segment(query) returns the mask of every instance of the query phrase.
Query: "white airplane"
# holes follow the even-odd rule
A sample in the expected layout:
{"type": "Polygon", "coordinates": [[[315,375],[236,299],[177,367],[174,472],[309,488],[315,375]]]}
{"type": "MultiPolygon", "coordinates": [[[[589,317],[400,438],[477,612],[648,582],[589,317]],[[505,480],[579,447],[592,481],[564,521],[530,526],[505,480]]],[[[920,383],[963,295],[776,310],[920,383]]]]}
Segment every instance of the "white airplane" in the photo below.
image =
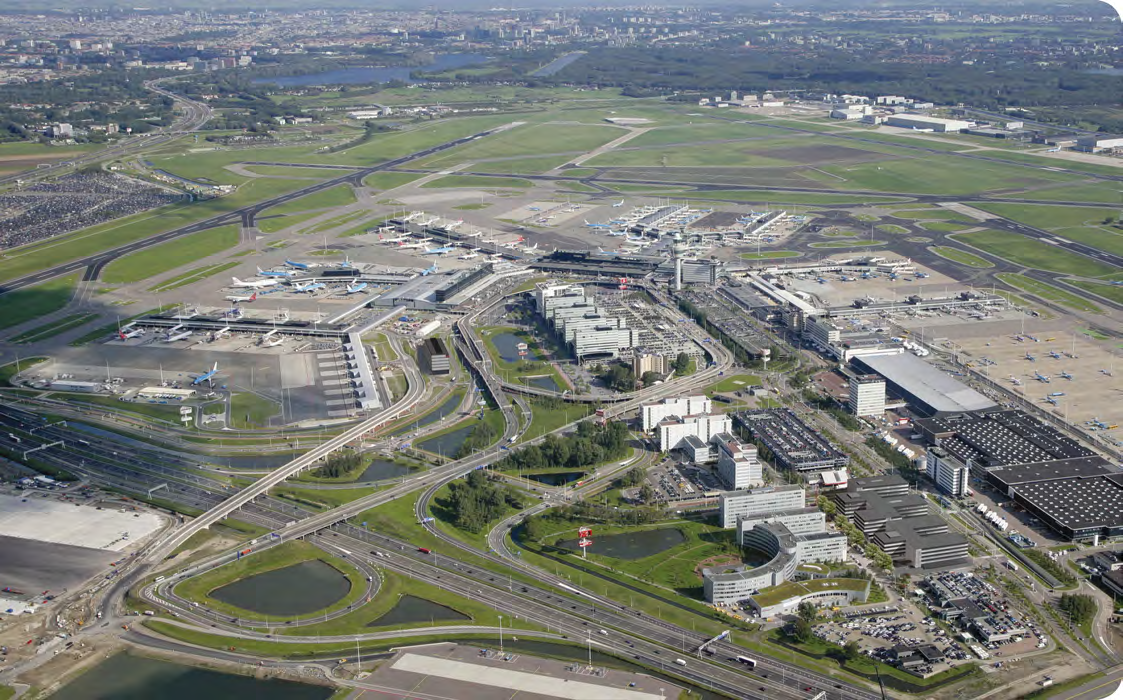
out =
{"type": "Polygon", "coordinates": [[[231,332],[231,327],[227,326],[214,332],[211,339],[213,342],[221,338],[225,335],[231,332]]]}
{"type": "Polygon", "coordinates": [[[124,331],[119,331],[119,336],[121,340],[125,340],[143,335],[145,331],[141,328],[137,328],[126,332],[124,331]]]}
{"type": "Polygon", "coordinates": [[[623,236],[627,236],[627,232],[622,230],[618,231],[609,231],[608,234],[609,236],[618,237],[623,236]]]}
{"type": "Polygon", "coordinates": [[[407,243],[403,243],[399,244],[398,249],[413,249],[426,248],[428,243],[429,238],[423,240],[419,240],[407,243]]]}
{"type": "Polygon", "coordinates": [[[489,238],[491,239],[484,239],[480,241],[482,244],[493,245],[497,244],[497,240],[493,238],[489,238]]]}
{"type": "Polygon", "coordinates": [[[536,251],[538,247],[538,243],[533,244],[532,246],[524,247],[522,250],[527,253],[536,251]]]}
{"type": "Polygon", "coordinates": [[[462,226],[464,222],[463,219],[461,219],[446,226],[446,230],[451,231],[458,227],[462,226]]]}
{"type": "Polygon", "coordinates": [[[257,293],[256,292],[249,296],[241,296],[233,295],[225,297],[225,300],[230,301],[235,303],[244,302],[251,302],[256,301],[257,297],[257,293]]]}
{"type": "Polygon", "coordinates": [[[407,216],[402,219],[405,222],[411,222],[415,219],[423,216],[423,212],[416,211],[418,212],[413,212],[407,216]]]}
{"type": "Polygon", "coordinates": [[[277,285],[281,282],[277,279],[273,278],[269,278],[261,280],[249,281],[242,281],[236,277],[232,277],[233,287],[238,288],[260,289],[277,285]]]}
{"type": "Polygon", "coordinates": [[[406,241],[410,239],[410,235],[390,236],[384,236],[380,233],[378,236],[380,242],[384,244],[389,244],[400,243],[406,241]]]}
{"type": "Polygon", "coordinates": [[[424,222],[419,222],[421,223],[417,224],[423,228],[430,226],[435,223],[439,221],[439,217],[434,217],[424,222]]]}
{"type": "Polygon", "coordinates": [[[465,238],[480,238],[483,234],[482,232],[478,231],[476,231],[476,232],[464,234],[465,238]]]}
{"type": "Polygon", "coordinates": [[[612,208],[616,208],[624,206],[625,200],[620,200],[619,202],[612,204],[612,208]]]}
{"type": "Polygon", "coordinates": [[[192,331],[188,330],[174,335],[170,335],[163,340],[169,343],[174,342],[188,338],[192,335],[192,331]]]}
{"type": "Polygon", "coordinates": [[[479,253],[474,251],[465,254],[457,257],[461,260],[468,260],[473,259],[479,257],[479,253]]]}
{"type": "Polygon", "coordinates": [[[287,278],[292,277],[298,273],[292,270],[271,271],[265,271],[258,267],[256,273],[260,276],[268,277],[287,278]]]}
{"type": "Polygon", "coordinates": [[[420,253],[423,255],[444,255],[448,253],[456,251],[456,247],[437,247],[435,248],[427,248],[420,253]]]}
{"type": "Polygon", "coordinates": [[[291,290],[296,293],[309,293],[325,287],[324,283],[313,282],[308,284],[295,286],[291,290]]]}
{"type": "Polygon", "coordinates": [[[284,337],[278,337],[270,341],[264,341],[260,344],[264,347],[275,347],[280,345],[284,343],[285,341],[284,337]]]}
{"type": "Polygon", "coordinates": [[[611,224],[603,224],[591,223],[586,220],[583,220],[586,227],[597,229],[606,229],[611,228],[611,224]]]}
{"type": "Polygon", "coordinates": [[[362,292],[368,287],[368,283],[364,282],[360,282],[360,283],[347,287],[345,291],[346,295],[362,292]]]}

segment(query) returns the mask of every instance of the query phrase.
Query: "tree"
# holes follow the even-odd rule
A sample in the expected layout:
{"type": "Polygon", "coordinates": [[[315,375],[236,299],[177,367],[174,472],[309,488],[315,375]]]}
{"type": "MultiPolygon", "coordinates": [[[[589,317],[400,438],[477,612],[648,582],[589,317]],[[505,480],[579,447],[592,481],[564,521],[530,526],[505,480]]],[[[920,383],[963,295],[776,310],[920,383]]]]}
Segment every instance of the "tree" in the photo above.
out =
{"type": "Polygon", "coordinates": [[[802,617],[798,617],[791,626],[791,636],[799,642],[804,643],[810,641],[813,635],[813,629],[811,623],[802,617]]]}
{"type": "Polygon", "coordinates": [[[659,373],[652,371],[647,371],[641,377],[641,382],[646,386],[650,386],[662,379],[662,377],[659,373]]]}
{"type": "Polygon", "coordinates": [[[841,650],[841,654],[844,660],[852,661],[860,657],[861,651],[859,644],[856,641],[852,640],[843,645],[841,650]]]}
{"type": "Polygon", "coordinates": [[[675,374],[681,376],[687,374],[691,361],[689,355],[684,352],[680,352],[672,363],[672,369],[674,370],[675,374]]]}
{"type": "Polygon", "coordinates": [[[797,613],[798,617],[809,622],[815,620],[818,614],[816,607],[811,602],[801,602],[797,608],[797,613]]]}
{"type": "Polygon", "coordinates": [[[832,517],[836,514],[837,509],[834,503],[824,495],[819,495],[817,498],[817,505],[819,509],[825,513],[827,517],[832,517]]]}
{"type": "Polygon", "coordinates": [[[1097,604],[1095,600],[1092,596],[1085,594],[1066,594],[1061,595],[1059,603],[1060,609],[1070,615],[1074,623],[1081,625],[1091,622],[1094,618],[1097,610],[1097,604]]]}
{"type": "Polygon", "coordinates": [[[639,497],[645,503],[649,503],[653,500],[655,493],[653,488],[650,484],[645,482],[641,487],[639,497]]]}

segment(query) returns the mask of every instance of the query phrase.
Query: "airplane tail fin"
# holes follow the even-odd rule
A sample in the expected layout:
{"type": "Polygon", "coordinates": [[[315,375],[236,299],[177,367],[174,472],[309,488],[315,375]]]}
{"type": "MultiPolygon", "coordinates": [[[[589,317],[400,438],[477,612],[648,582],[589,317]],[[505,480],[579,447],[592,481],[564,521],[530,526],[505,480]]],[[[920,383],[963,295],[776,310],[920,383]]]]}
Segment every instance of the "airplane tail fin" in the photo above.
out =
{"type": "Polygon", "coordinates": [[[257,297],[257,293],[255,291],[251,296],[249,300],[250,302],[255,301],[257,297]]]}
{"type": "Polygon", "coordinates": [[[236,277],[232,277],[233,282],[236,284],[242,284],[243,282],[239,279],[236,277]]]}
{"type": "Polygon", "coordinates": [[[125,333],[119,330],[118,332],[121,340],[125,340],[127,339],[125,333]]]}

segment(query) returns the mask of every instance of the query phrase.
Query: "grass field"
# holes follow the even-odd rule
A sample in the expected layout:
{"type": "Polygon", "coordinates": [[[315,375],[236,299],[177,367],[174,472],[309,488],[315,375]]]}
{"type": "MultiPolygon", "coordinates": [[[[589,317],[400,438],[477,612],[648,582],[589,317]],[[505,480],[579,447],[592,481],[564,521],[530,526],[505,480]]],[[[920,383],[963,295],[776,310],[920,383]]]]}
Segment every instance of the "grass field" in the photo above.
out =
{"type": "Polygon", "coordinates": [[[10,340],[15,343],[28,343],[37,342],[65,332],[82,325],[98,317],[98,313],[76,313],[64,317],[54,322],[36,327],[18,335],[10,340]]]}
{"type": "Polygon", "coordinates": [[[759,253],[741,253],[740,258],[748,260],[766,260],[799,257],[801,254],[795,251],[766,251],[759,253]]]}
{"type": "Polygon", "coordinates": [[[348,185],[338,185],[269,208],[261,212],[261,216],[287,215],[312,210],[326,209],[354,204],[356,200],[354,190],[348,185]]]}
{"type": "Polygon", "coordinates": [[[553,156],[531,156],[484,162],[477,163],[472,169],[476,170],[497,173],[517,175],[526,174],[541,174],[558,168],[576,157],[573,153],[553,156]]]}
{"type": "Polygon", "coordinates": [[[25,358],[15,362],[0,366],[0,387],[6,387],[11,386],[11,378],[20,372],[26,371],[35,365],[45,362],[49,358],[43,357],[33,357],[29,358],[25,358]]]}
{"type": "Polygon", "coordinates": [[[876,226],[877,229],[892,234],[907,234],[910,232],[907,228],[894,224],[881,224],[876,226]]]}
{"type": "Polygon", "coordinates": [[[961,249],[945,246],[930,246],[929,250],[938,255],[951,261],[975,268],[988,268],[995,266],[985,259],[973,253],[961,249]]]}
{"type": "Polygon", "coordinates": [[[531,181],[519,178],[492,177],[465,175],[449,175],[428,182],[420,187],[425,188],[471,188],[482,189],[505,188],[528,188],[534,186],[531,181]]]}
{"type": "Polygon", "coordinates": [[[880,246],[887,243],[883,240],[858,239],[848,239],[818,242],[809,244],[809,247],[818,249],[835,248],[844,248],[861,247],[880,246]]]}
{"type": "Polygon", "coordinates": [[[301,213],[266,217],[264,216],[259,216],[255,218],[255,224],[260,231],[266,233],[274,233],[290,227],[298,225],[317,217],[325,212],[320,211],[301,213]]]}
{"type": "Polygon", "coordinates": [[[785,132],[762,124],[746,124],[723,122],[701,122],[694,124],[678,126],[657,127],[624,143],[620,148],[647,148],[679,144],[687,144],[729,139],[759,139],[783,136],[785,132]]]}
{"type": "Polygon", "coordinates": [[[230,413],[231,427],[237,429],[253,429],[269,427],[270,418],[280,413],[280,408],[277,402],[262,397],[250,392],[239,392],[232,394],[230,401],[230,413]]]}
{"type": "Polygon", "coordinates": [[[163,307],[158,307],[141,313],[117,320],[113,322],[97,328],[71,342],[70,345],[75,346],[81,346],[100,339],[113,333],[121,326],[123,326],[141,317],[158,313],[162,311],[163,307]]]}
{"type": "Polygon", "coordinates": [[[275,496],[293,501],[320,511],[338,507],[374,493],[379,489],[368,487],[360,487],[344,489],[312,489],[287,484],[275,488],[270,492],[275,496]]]}
{"type": "Polygon", "coordinates": [[[227,225],[180,237],[119,258],[108,264],[102,272],[101,280],[107,283],[132,283],[165,273],[187,264],[233,247],[239,243],[240,231],[239,225],[227,225]]]}
{"type": "Polygon", "coordinates": [[[909,209],[892,212],[892,216],[897,218],[913,220],[941,220],[959,222],[967,224],[974,223],[974,220],[953,210],[937,208],[929,208],[927,209],[909,209]]]}
{"type": "Polygon", "coordinates": [[[1001,281],[1017,289],[1041,298],[1076,310],[1098,314],[1104,313],[1101,308],[1077,295],[1049,284],[1015,273],[1000,273],[995,276],[1001,281]]]}
{"type": "Polygon", "coordinates": [[[753,385],[760,385],[761,381],[758,375],[740,374],[722,378],[722,379],[706,388],[710,392],[729,392],[741,390],[753,385]]]}
{"type": "Polygon", "coordinates": [[[1085,244],[1106,252],[1123,256],[1123,229],[1114,227],[1099,226],[1101,227],[1064,228],[1053,231],[1058,237],[1085,244]]]}
{"type": "Polygon", "coordinates": [[[1032,204],[984,203],[977,205],[979,209],[1016,221],[1028,224],[1040,229],[1052,230],[1082,226],[1100,225],[1107,217],[1116,218],[1119,213],[1119,208],[1107,208],[1039,205],[1032,204]]]}
{"type": "Polygon", "coordinates": [[[528,401],[532,412],[532,419],[530,424],[523,433],[523,438],[528,440],[553,431],[571,422],[587,417],[593,412],[592,407],[585,404],[566,404],[558,408],[547,406],[540,402],[532,399],[528,401]]]}
{"type": "Polygon", "coordinates": [[[75,274],[50,280],[35,286],[6,293],[0,296],[0,329],[9,328],[60,310],[68,304],[74,292],[79,276],[75,274]]]}
{"type": "Polygon", "coordinates": [[[779,134],[777,138],[760,141],[679,145],[655,148],[627,150],[631,143],[626,143],[621,150],[612,150],[586,161],[586,165],[600,167],[667,167],[718,166],[751,168],[756,167],[767,167],[780,168],[805,166],[804,162],[784,157],[785,149],[806,145],[804,141],[779,134]]]}
{"type": "Polygon", "coordinates": [[[918,225],[923,229],[931,231],[953,233],[968,230],[972,226],[965,224],[957,223],[949,221],[930,221],[928,222],[922,222],[918,225]]]}
{"type": "Polygon", "coordinates": [[[312,178],[321,180],[339,176],[345,172],[336,169],[318,168],[305,168],[294,166],[250,165],[244,167],[246,171],[262,175],[297,178],[312,178]]]}
{"type": "Polygon", "coordinates": [[[1075,176],[1047,171],[1033,171],[1017,166],[966,160],[950,155],[927,155],[923,158],[911,158],[853,165],[828,165],[821,168],[824,172],[843,178],[846,182],[830,179],[821,180],[828,186],[843,189],[858,189],[879,191],[945,195],[970,194],[1005,189],[1072,181],[1075,176]]]}
{"type": "MultiPolygon", "coordinates": [[[[1051,200],[1114,204],[1120,201],[1119,189],[1117,185],[1101,182],[1083,182],[1074,184],[1033,190],[1022,195],[1007,195],[1013,198],[1022,198],[1036,200],[1051,200]]],[[[1115,169],[1117,174],[1123,174],[1123,169],[1115,169]]],[[[1069,168],[1067,161],[1063,167],[1069,168]]]]}
{"type": "MultiPolygon", "coordinates": [[[[710,191],[690,193],[692,200],[704,199],[753,203],[811,205],[860,205],[898,201],[897,197],[874,195],[855,195],[824,193],[789,192],[774,190],[714,190],[710,191]]],[[[600,184],[611,185],[607,181],[600,184]]]]}
{"type": "Polygon", "coordinates": [[[1073,285],[1105,298],[1109,299],[1118,304],[1123,305],[1123,286],[1104,284],[1079,280],[1066,280],[1066,283],[1073,285]]]}
{"type": "Polygon", "coordinates": [[[993,255],[1023,266],[1061,273],[1098,278],[1118,271],[1114,267],[1019,234],[993,230],[969,233],[953,234],[948,238],[970,245],[993,255]]]}
{"type": "Polygon", "coordinates": [[[377,172],[366,176],[362,181],[364,186],[380,190],[388,190],[403,186],[421,178],[422,175],[410,173],[388,172],[377,172]]]}

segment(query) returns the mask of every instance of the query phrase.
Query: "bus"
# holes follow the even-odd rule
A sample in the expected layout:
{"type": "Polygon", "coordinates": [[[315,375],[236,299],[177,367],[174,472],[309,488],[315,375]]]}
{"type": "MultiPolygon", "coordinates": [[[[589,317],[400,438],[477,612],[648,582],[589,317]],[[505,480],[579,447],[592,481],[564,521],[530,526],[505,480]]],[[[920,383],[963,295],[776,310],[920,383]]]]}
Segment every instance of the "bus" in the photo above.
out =
{"type": "Polygon", "coordinates": [[[756,665],[757,665],[756,661],[748,657],[742,656],[737,656],[736,659],[739,662],[746,665],[749,669],[755,669],[756,665]]]}

